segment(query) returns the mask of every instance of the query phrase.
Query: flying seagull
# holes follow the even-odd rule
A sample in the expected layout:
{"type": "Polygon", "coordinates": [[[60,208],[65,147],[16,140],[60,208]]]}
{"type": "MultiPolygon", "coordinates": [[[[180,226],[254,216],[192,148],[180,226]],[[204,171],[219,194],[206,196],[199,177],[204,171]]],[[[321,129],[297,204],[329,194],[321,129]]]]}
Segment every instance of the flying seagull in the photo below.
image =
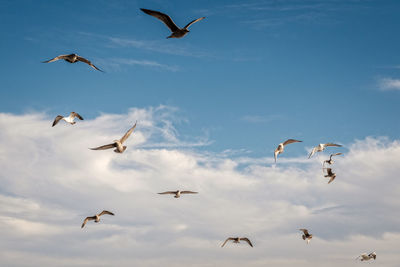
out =
{"type": "Polygon", "coordinates": [[[336,177],[336,175],[332,170],[331,168],[325,168],[327,172],[327,175],[323,176],[331,179],[328,181],[328,184],[332,182],[336,177]]]}
{"type": "Polygon", "coordinates": [[[60,120],[63,120],[72,125],[74,125],[76,122],[73,120],[77,117],[80,120],[84,120],[82,116],[75,112],[71,112],[69,116],[68,117],[64,117],[60,115],[57,116],[54,121],[52,125],[53,128],[60,120]]]}
{"type": "Polygon", "coordinates": [[[88,60],[75,54],[69,54],[67,55],[61,55],[49,60],[42,62],[43,63],[48,63],[56,61],[62,59],[70,63],[75,63],[79,61],[83,62],[87,64],[93,68],[99,71],[104,72],[98,68],[94,65],[88,60]]]}
{"type": "Polygon", "coordinates": [[[284,146],[292,143],[299,142],[303,142],[298,140],[293,139],[289,139],[284,142],[279,144],[275,151],[274,150],[275,164],[277,160],[277,156],[282,153],[284,152],[284,146]]]}
{"type": "Polygon", "coordinates": [[[328,163],[330,165],[334,163],[333,159],[332,158],[333,156],[342,155],[342,153],[334,153],[336,154],[332,154],[331,153],[330,158],[329,160],[325,160],[323,165],[325,165],[325,163],[328,163]]]}
{"type": "Polygon", "coordinates": [[[104,150],[112,148],[116,148],[114,150],[114,152],[119,153],[123,153],[126,149],[127,147],[122,145],[128,138],[131,134],[135,128],[137,123],[135,123],[135,125],[127,131],[123,137],[119,140],[114,140],[114,142],[110,144],[105,145],[95,148],[89,148],[92,150],[104,150]]]}
{"type": "Polygon", "coordinates": [[[189,23],[183,28],[179,28],[168,15],[165,14],[160,12],[141,8],[141,10],[145,13],[154,17],[160,20],[171,30],[172,34],[166,38],[181,38],[186,35],[189,31],[188,28],[193,24],[199,21],[204,19],[206,17],[202,17],[194,20],[189,23]]]}
{"type": "Polygon", "coordinates": [[[241,240],[247,242],[252,248],[253,246],[250,240],[246,237],[230,237],[228,238],[227,238],[221,246],[221,247],[225,247],[223,246],[229,241],[233,241],[233,243],[240,243],[241,240]]]}
{"type": "Polygon", "coordinates": [[[97,223],[100,221],[100,216],[105,215],[103,214],[113,215],[114,217],[114,213],[104,210],[102,212],[93,216],[86,217],[81,227],[82,229],[88,221],[93,220],[94,220],[96,224],[97,223]]]}
{"type": "Polygon", "coordinates": [[[360,258],[360,261],[367,261],[373,258],[375,260],[377,255],[375,254],[377,253],[373,252],[367,255],[366,253],[364,253],[362,254],[356,258],[356,260],[360,258]]]}
{"type": "Polygon", "coordinates": [[[307,229],[298,229],[303,232],[302,238],[307,241],[307,243],[308,245],[311,240],[313,236],[312,235],[311,233],[310,235],[307,229]]]}
{"type": "Polygon", "coordinates": [[[199,192],[187,191],[182,191],[178,190],[176,191],[169,191],[158,193],[159,194],[171,194],[176,195],[173,197],[178,198],[182,195],[180,194],[196,194],[199,192]]]}
{"type": "Polygon", "coordinates": [[[324,151],[326,147],[331,146],[342,147],[342,145],[335,144],[331,143],[327,143],[325,144],[319,144],[318,146],[314,147],[310,154],[308,158],[310,158],[316,153],[314,152],[319,152],[324,151]]]}

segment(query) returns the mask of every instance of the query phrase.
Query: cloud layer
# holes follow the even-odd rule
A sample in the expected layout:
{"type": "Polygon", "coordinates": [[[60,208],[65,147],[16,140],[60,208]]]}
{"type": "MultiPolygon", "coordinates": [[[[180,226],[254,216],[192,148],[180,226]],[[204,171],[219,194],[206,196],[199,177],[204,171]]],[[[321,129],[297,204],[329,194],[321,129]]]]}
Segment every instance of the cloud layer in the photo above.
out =
{"type": "Polygon", "coordinates": [[[338,176],[330,185],[322,175],[321,163],[325,156],[320,155],[310,160],[291,158],[289,150],[282,154],[277,165],[271,165],[273,158],[254,158],[226,153],[196,151],[195,146],[210,144],[206,138],[180,136],[175,126],[179,120],[173,107],[159,107],[142,109],[133,108],[126,114],[103,114],[92,120],[86,120],[73,126],[62,123],[51,129],[52,118],[42,113],[19,115],[0,113],[0,230],[3,234],[0,244],[0,259],[5,266],[163,266],[228,266],[242,264],[249,266],[338,266],[353,266],[355,257],[363,252],[377,251],[380,266],[397,266],[400,259],[398,248],[400,244],[400,207],[398,178],[400,151],[400,142],[381,138],[366,138],[347,145],[348,151],[343,157],[337,157],[334,168],[338,176]],[[128,147],[124,154],[117,154],[111,151],[92,151],[86,148],[105,144],[120,137],[138,119],[138,127],[127,142],[128,147]],[[83,219],[103,209],[114,211],[116,217],[104,216],[99,224],[91,222],[83,229],[79,229],[83,219]],[[224,248],[219,248],[226,236],[249,236],[256,247],[229,244],[224,248]],[[155,194],[163,190],[187,189],[199,191],[199,195],[186,195],[179,199],[155,194]],[[308,228],[315,236],[307,247],[298,228],[308,228]]]}
{"type": "Polygon", "coordinates": [[[384,78],[380,80],[380,89],[385,91],[390,90],[400,90],[400,79],[386,78],[384,78]]]}

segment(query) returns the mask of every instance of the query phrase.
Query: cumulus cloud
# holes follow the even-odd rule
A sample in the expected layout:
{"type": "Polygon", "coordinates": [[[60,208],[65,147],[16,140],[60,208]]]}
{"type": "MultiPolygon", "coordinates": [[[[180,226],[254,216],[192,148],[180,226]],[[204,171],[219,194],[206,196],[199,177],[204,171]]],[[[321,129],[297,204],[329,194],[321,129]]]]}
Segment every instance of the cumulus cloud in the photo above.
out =
{"type": "Polygon", "coordinates": [[[383,138],[366,138],[347,145],[349,151],[335,162],[336,181],[328,185],[321,170],[322,153],[310,160],[282,157],[277,165],[271,165],[272,158],[254,158],[228,153],[205,152],[196,150],[195,146],[211,144],[206,137],[187,137],[180,135],[177,127],[182,122],[174,108],[162,106],[157,108],[131,109],[125,114],[102,114],[91,120],[80,121],[73,126],[62,123],[51,129],[51,118],[43,113],[20,115],[0,113],[0,230],[2,234],[0,245],[0,259],[5,266],[163,266],[230,266],[235,263],[250,266],[323,266],[352,265],[356,256],[363,252],[377,251],[381,266],[397,266],[400,259],[397,249],[400,245],[399,188],[397,180],[400,142],[383,138]],[[137,119],[139,124],[127,143],[128,148],[123,155],[110,151],[92,151],[87,148],[104,144],[121,136],[137,119]],[[223,250],[220,246],[225,237],[234,235],[248,236],[256,247],[227,245],[223,250]],[[107,208],[115,213],[115,217],[104,216],[98,225],[90,221],[84,229],[80,229],[83,218],[107,208]],[[199,195],[186,195],[179,199],[155,194],[163,190],[187,189],[199,191],[199,195]],[[306,227],[316,236],[307,247],[298,228],[306,227]]]}
{"type": "Polygon", "coordinates": [[[390,90],[400,90],[400,79],[386,78],[382,78],[379,82],[380,89],[385,91],[390,90]]]}

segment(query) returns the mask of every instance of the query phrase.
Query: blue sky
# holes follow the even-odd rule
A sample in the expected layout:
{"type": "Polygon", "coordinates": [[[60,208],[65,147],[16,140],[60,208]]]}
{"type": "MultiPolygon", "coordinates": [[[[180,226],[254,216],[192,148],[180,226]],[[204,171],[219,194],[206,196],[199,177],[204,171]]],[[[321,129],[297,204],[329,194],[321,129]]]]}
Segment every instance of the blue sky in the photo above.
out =
{"type": "MultiPolygon", "coordinates": [[[[307,146],[330,141],[346,143],[369,136],[386,136],[397,139],[400,126],[398,118],[400,97],[399,86],[382,90],[384,79],[400,80],[400,55],[398,51],[400,40],[398,34],[400,2],[396,1],[204,1],[9,1],[1,0],[0,5],[0,21],[2,60],[1,69],[0,112],[21,114],[32,111],[46,112],[51,120],[56,114],[67,114],[73,109],[89,119],[104,113],[126,113],[129,108],[166,105],[178,108],[179,117],[185,118],[176,126],[183,138],[204,137],[213,142],[205,150],[246,149],[257,155],[269,155],[278,143],[287,138],[297,138],[305,141],[307,146]],[[206,19],[193,25],[189,34],[183,39],[166,39],[170,32],[159,21],[141,12],[140,7],[158,10],[169,14],[181,27],[191,20],[204,15],[206,19]],[[107,73],[96,72],[83,64],[69,64],[63,61],[44,65],[40,62],[58,55],[73,52],[88,58],[107,73]]],[[[305,153],[303,146],[292,146],[293,156],[305,153]]]]}

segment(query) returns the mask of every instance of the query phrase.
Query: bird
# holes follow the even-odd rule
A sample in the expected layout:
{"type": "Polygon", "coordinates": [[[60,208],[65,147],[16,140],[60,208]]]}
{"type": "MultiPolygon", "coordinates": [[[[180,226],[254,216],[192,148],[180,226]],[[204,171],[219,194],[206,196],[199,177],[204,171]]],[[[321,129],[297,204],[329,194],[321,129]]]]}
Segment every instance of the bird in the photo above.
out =
{"type": "Polygon", "coordinates": [[[328,163],[330,165],[334,163],[333,159],[332,158],[333,156],[342,155],[342,153],[334,153],[336,154],[332,154],[331,153],[330,158],[329,160],[325,160],[323,165],[325,165],[325,163],[328,163]]]}
{"type": "Polygon", "coordinates": [[[331,146],[342,147],[342,145],[335,144],[331,143],[327,143],[325,144],[319,144],[318,146],[314,147],[310,154],[308,158],[311,158],[314,154],[315,152],[319,152],[324,151],[326,147],[331,146]]]}
{"type": "Polygon", "coordinates": [[[93,216],[86,217],[82,224],[81,228],[83,228],[88,221],[93,220],[94,220],[96,224],[97,223],[100,221],[100,216],[105,215],[103,214],[113,215],[114,217],[114,213],[104,210],[101,213],[97,214],[96,214],[93,216]]]}
{"type": "Polygon", "coordinates": [[[289,139],[284,142],[279,144],[275,151],[274,150],[275,164],[277,160],[277,156],[282,153],[284,152],[284,146],[292,143],[299,142],[303,142],[298,140],[293,139],[289,139]]]}
{"type": "Polygon", "coordinates": [[[228,238],[227,238],[221,246],[221,247],[225,247],[224,246],[228,241],[232,240],[234,244],[235,243],[240,243],[241,239],[242,241],[246,241],[252,248],[253,246],[250,240],[246,237],[230,237],[228,238]]]}
{"type": "Polygon", "coordinates": [[[87,64],[93,68],[99,71],[104,72],[98,68],[94,65],[88,60],[76,54],[69,54],[67,55],[61,55],[49,60],[42,62],[43,63],[48,63],[56,61],[62,59],[70,63],[75,63],[79,61],[83,62],[87,64]]]}
{"type": "Polygon", "coordinates": [[[104,150],[112,148],[116,148],[114,150],[114,152],[118,153],[122,153],[126,150],[127,146],[123,146],[122,144],[126,141],[131,134],[135,128],[137,124],[137,121],[134,126],[127,131],[123,137],[119,140],[114,140],[114,142],[110,144],[109,144],[94,148],[89,148],[92,150],[104,150]]]}
{"type": "Polygon", "coordinates": [[[326,169],[327,173],[328,174],[323,177],[331,178],[330,179],[330,181],[329,179],[328,184],[332,182],[336,177],[336,175],[332,170],[331,168],[323,168],[326,169]]]}
{"type": "Polygon", "coordinates": [[[145,13],[154,17],[160,20],[171,30],[172,34],[166,38],[181,38],[185,36],[189,32],[188,28],[193,24],[201,20],[205,19],[205,17],[202,17],[194,20],[189,23],[183,28],[179,28],[168,15],[165,14],[160,12],[142,8],[140,9],[145,13]]]}
{"type": "Polygon", "coordinates": [[[307,242],[308,245],[311,240],[313,236],[311,233],[310,235],[307,229],[298,229],[304,233],[302,236],[303,240],[306,240],[307,242]]]}
{"type": "Polygon", "coordinates": [[[375,260],[376,260],[376,256],[377,256],[375,252],[373,252],[367,255],[366,253],[364,253],[362,254],[356,258],[356,260],[360,258],[360,261],[367,261],[373,258],[375,260]]]}
{"type": "Polygon", "coordinates": [[[171,194],[175,195],[174,198],[180,198],[181,194],[196,194],[199,192],[189,191],[182,191],[178,190],[176,191],[169,191],[158,193],[159,194],[171,194]]]}
{"type": "Polygon", "coordinates": [[[68,117],[60,116],[62,115],[57,115],[57,116],[54,121],[52,125],[53,128],[60,120],[63,120],[72,125],[74,125],[76,122],[73,120],[77,117],[80,120],[84,120],[82,116],[75,112],[71,112],[68,117]]]}

